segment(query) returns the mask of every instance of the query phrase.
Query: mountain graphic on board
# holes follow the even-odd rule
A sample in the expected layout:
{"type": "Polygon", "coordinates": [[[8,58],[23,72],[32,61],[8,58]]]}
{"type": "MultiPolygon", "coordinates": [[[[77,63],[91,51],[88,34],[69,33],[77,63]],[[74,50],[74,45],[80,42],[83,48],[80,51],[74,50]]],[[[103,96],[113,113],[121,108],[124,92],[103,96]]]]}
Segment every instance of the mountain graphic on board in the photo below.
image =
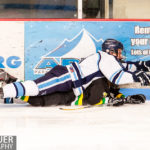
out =
{"type": "Polygon", "coordinates": [[[104,40],[100,38],[98,41],[92,34],[90,34],[86,29],[82,29],[77,35],[70,40],[68,39],[64,39],[64,41],[57,47],[41,57],[41,59],[37,64],[34,69],[35,74],[38,70],[39,73],[39,69],[44,69],[48,70],[52,68],[57,65],[66,65],[68,64],[64,64],[62,61],[66,62],[66,60],[71,59],[71,63],[74,60],[79,60],[97,52],[100,48],[101,45],[103,41],[104,40]]]}

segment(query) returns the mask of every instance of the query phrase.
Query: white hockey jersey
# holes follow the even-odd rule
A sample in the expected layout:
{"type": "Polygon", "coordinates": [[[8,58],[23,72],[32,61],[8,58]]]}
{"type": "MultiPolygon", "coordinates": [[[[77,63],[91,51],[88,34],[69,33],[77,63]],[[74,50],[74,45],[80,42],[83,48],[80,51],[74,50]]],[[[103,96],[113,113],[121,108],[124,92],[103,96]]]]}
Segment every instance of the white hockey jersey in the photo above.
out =
{"type": "Polygon", "coordinates": [[[123,64],[121,63],[113,56],[101,51],[98,52],[90,56],[85,59],[80,63],[72,63],[72,64],[67,66],[69,72],[74,85],[73,89],[76,96],[77,96],[83,93],[83,90],[88,87],[89,84],[93,81],[99,78],[105,78],[105,77],[111,82],[118,85],[122,84],[126,84],[135,82],[135,76],[133,72],[134,71],[134,67],[132,66],[128,71],[127,68],[127,64],[125,63],[123,64]]]}

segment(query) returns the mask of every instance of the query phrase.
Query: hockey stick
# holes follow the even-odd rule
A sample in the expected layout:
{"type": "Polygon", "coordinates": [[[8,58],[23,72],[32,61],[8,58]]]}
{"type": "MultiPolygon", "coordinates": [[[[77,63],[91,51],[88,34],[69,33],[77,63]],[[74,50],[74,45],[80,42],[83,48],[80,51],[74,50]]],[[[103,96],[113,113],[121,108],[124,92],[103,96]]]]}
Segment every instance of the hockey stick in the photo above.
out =
{"type": "Polygon", "coordinates": [[[81,106],[83,107],[73,108],[58,108],[61,110],[78,110],[88,108],[94,107],[92,106],[81,106]]]}

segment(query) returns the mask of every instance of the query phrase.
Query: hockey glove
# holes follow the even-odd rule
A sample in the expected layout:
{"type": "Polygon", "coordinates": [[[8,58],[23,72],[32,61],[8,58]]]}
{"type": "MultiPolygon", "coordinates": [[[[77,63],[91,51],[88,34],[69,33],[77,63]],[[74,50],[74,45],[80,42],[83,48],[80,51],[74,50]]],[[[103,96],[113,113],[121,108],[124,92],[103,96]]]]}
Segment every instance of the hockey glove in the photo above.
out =
{"type": "Polygon", "coordinates": [[[146,61],[144,63],[143,61],[144,68],[145,66],[145,71],[150,71],[150,61],[146,61]]]}
{"type": "Polygon", "coordinates": [[[146,99],[146,97],[142,94],[136,94],[138,95],[133,95],[129,96],[125,99],[125,103],[136,104],[145,103],[146,99]]]}
{"type": "Polygon", "coordinates": [[[136,64],[138,70],[146,71],[150,71],[150,61],[140,61],[136,62],[137,66],[136,64]]]}
{"type": "Polygon", "coordinates": [[[145,86],[150,84],[150,79],[149,75],[142,71],[136,71],[135,74],[136,77],[139,83],[140,81],[141,85],[144,85],[145,86]]]}

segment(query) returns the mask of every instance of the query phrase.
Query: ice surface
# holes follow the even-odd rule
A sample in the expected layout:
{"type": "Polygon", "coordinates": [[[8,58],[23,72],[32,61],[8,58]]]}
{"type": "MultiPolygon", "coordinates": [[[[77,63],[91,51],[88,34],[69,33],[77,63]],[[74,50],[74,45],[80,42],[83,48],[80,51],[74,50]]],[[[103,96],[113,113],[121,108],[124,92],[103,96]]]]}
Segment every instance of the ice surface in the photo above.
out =
{"type": "Polygon", "coordinates": [[[79,110],[68,111],[60,110],[58,106],[56,107],[33,107],[26,104],[0,104],[0,135],[17,135],[17,150],[78,150],[145,150],[150,149],[150,101],[148,101],[144,104],[136,105],[127,104],[123,106],[119,107],[96,107],[79,110]]]}

